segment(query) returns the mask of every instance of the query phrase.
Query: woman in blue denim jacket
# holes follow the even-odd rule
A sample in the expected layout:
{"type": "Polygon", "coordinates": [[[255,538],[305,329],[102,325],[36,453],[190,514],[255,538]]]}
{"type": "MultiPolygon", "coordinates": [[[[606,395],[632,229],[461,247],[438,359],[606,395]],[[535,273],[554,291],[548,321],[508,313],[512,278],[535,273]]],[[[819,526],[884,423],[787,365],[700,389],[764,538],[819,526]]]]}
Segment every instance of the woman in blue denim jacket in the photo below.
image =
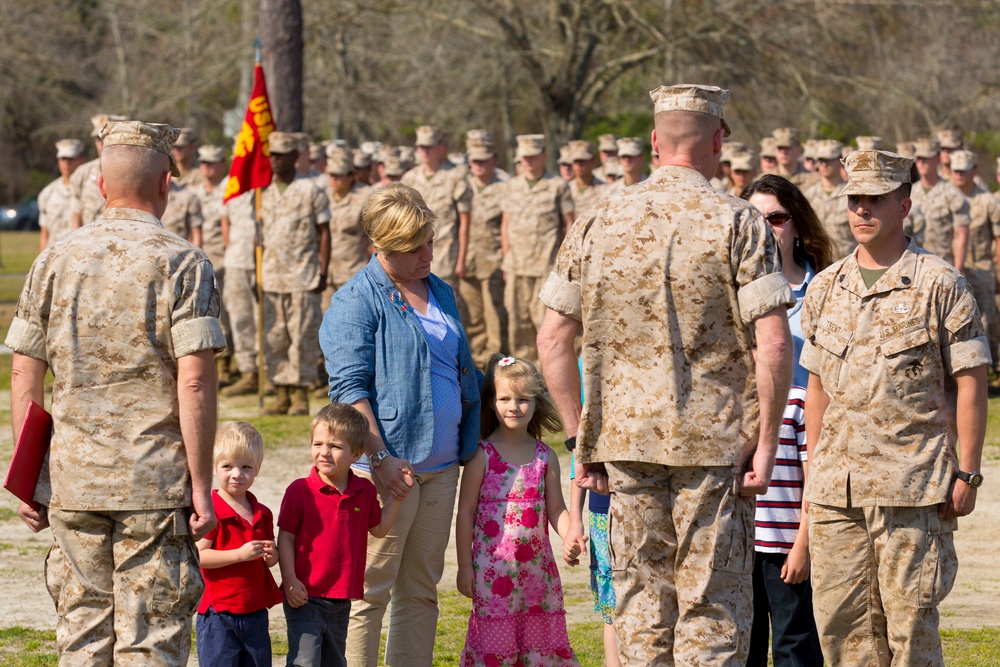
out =
{"type": "Polygon", "coordinates": [[[320,340],[329,376],[331,401],[351,404],[365,414],[370,424],[369,443],[356,471],[372,480],[383,498],[390,494],[404,500],[399,517],[385,539],[369,538],[364,599],[352,606],[346,653],[350,665],[376,665],[383,616],[390,598],[392,602],[384,664],[431,665],[437,620],[437,585],[443,573],[445,551],[450,537],[460,462],[470,459],[476,451],[479,429],[481,375],[474,365],[451,287],[429,272],[433,253],[434,216],[415,189],[395,182],[377,190],[364,206],[363,225],[377,251],[365,268],[335,293],[321,327],[320,340]],[[411,490],[400,470],[411,469],[417,481],[411,490]]]}

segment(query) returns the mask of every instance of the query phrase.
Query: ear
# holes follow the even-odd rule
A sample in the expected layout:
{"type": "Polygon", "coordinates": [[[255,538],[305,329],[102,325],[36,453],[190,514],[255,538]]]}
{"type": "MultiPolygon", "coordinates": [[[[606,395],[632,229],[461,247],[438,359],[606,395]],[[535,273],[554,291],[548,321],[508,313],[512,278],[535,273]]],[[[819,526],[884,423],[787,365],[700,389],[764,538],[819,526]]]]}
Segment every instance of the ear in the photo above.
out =
{"type": "Polygon", "coordinates": [[[912,200],[908,197],[904,199],[900,202],[901,210],[901,219],[905,219],[909,213],[912,207],[912,200]]]}
{"type": "MultiPolygon", "coordinates": [[[[655,128],[651,131],[651,145],[654,150],[658,151],[657,144],[657,134],[655,128]]],[[[998,180],[1000,180],[1000,176],[998,176],[998,180]]]]}
{"type": "Polygon", "coordinates": [[[713,154],[717,155],[721,155],[721,147],[723,143],[724,134],[724,130],[721,126],[715,133],[713,137],[713,154]]]}
{"type": "Polygon", "coordinates": [[[169,196],[170,186],[172,178],[172,173],[168,170],[166,173],[165,178],[160,182],[159,187],[159,194],[161,198],[165,201],[169,196]]]}
{"type": "Polygon", "coordinates": [[[97,178],[97,184],[100,192],[102,196],[106,201],[107,198],[106,185],[105,180],[103,174],[99,174],[97,178]]]}
{"type": "Polygon", "coordinates": [[[352,450],[352,463],[354,463],[358,461],[364,452],[363,451],[363,450],[359,452],[353,452],[352,450]]]}

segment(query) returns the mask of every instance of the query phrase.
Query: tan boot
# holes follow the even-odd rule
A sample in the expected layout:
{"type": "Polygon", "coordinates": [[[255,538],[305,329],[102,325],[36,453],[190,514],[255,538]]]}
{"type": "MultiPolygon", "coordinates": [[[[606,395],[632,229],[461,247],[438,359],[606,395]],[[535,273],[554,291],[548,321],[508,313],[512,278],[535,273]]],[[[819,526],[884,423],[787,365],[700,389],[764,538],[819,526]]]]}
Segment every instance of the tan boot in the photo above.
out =
{"type": "Polygon", "coordinates": [[[233,383],[233,379],[230,373],[229,366],[229,357],[216,358],[217,383],[219,388],[227,387],[233,383]]]}
{"type": "Polygon", "coordinates": [[[290,407],[286,414],[290,415],[301,416],[310,414],[309,407],[309,387],[294,387],[294,396],[290,407]]]}
{"type": "Polygon", "coordinates": [[[258,380],[257,373],[253,372],[245,372],[240,374],[239,379],[231,385],[222,389],[220,393],[224,396],[239,396],[256,394],[258,389],[258,380]]]}
{"type": "Polygon", "coordinates": [[[262,410],[262,415],[283,415],[287,414],[291,405],[291,401],[289,393],[289,386],[277,385],[276,390],[277,401],[269,407],[262,410]]]}

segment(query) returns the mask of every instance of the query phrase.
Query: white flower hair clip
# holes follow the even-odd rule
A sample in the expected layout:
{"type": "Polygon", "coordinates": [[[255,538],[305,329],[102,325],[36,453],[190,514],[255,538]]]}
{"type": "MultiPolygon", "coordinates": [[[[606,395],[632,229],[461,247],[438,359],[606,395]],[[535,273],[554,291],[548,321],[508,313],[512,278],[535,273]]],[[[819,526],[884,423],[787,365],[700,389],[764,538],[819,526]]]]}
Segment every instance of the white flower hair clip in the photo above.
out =
{"type": "Polygon", "coordinates": [[[499,360],[498,365],[502,367],[506,367],[511,365],[515,363],[516,358],[508,356],[499,360]]]}

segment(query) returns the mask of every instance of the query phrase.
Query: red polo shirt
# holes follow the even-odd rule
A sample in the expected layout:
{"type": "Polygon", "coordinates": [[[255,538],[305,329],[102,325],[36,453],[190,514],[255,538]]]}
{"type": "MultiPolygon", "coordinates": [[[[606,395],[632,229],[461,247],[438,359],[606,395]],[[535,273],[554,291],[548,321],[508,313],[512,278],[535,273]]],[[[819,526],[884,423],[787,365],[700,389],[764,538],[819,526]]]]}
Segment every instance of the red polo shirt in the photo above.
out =
{"type": "MultiPolygon", "coordinates": [[[[283,598],[270,570],[262,558],[252,560],[236,563],[222,567],[201,570],[205,581],[205,589],[198,609],[198,613],[206,613],[210,605],[216,612],[251,613],[281,603],[283,598]]],[[[212,490],[213,507],[217,518],[217,526],[204,537],[212,541],[212,549],[223,551],[236,549],[253,540],[274,540],[273,516],[270,510],[259,502],[249,491],[246,495],[253,509],[253,524],[249,524],[219,495],[217,490],[212,490]]]]}
{"type": "Polygon", "coordinates": [[[336,487],[325,484],[314,466],[308,477],[296,480],[289,486],[282,501],[278,522],[279,529],[295,535],[295,575],[305,585],[308,596],[341,599],[362,599],[364,595],[364,576],[369,529],[381,523],[381,511],[375,486],[369,481],[350,472],[348,484],[343,495],[336,487]]]}

